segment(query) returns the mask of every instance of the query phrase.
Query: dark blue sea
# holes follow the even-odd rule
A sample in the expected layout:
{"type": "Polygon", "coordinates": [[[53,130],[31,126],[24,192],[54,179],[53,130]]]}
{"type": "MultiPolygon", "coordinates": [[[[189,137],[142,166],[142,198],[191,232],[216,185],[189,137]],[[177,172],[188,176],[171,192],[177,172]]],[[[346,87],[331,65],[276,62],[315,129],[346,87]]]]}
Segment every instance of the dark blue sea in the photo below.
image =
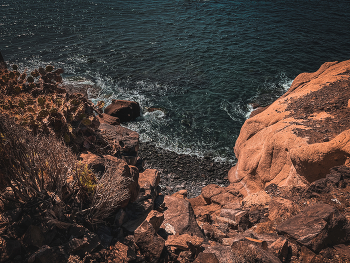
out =
{"type": "Polygon", "coordinates": [[[143,117],[126,125],[140,133],[142,141],[151,141],[161,147],[181,153],[211,155],[217,159],[234,160],[233,148],[241,127],[251,111],[250,103],[269,104],[288,89],[292,81],[299,73],[316,71],[322,63],[329,61],[340,61],[350,59],[350,5],[348,1],[305,0],[301,1],[244,1],[232,0],[228,1],[150,0],[89,0],[25,0],[0,0],[0,50],[7,62],[18,64],[22,70],[50,64],[65,69],[64,82],[87,83],[101,88],[99,99],[109,102],[115,98],[139,101],[143,110],[143,117]],[[148,107],[162,107],[163,111],[146,112],[148,107]]]}

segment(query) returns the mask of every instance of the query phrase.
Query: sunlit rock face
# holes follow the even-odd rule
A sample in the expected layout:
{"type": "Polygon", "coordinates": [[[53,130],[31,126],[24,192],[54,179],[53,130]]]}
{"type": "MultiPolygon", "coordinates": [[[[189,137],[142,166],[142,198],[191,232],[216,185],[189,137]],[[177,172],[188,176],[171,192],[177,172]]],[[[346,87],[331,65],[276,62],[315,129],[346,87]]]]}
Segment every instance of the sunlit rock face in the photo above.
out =
{"type": "Polygon", "coordinates": [[[350,149],[350,60],[342,62],[329,62],[322,65],[319,70],[313,73],[303,73],[296,77],[287,93],[261,112],[248,119],[243,126],[234,148],[238,163],[229,172],[229,179],[231,186],[245,195],[260,191],[270,184],[274,183],[280,186],[294,186],[307,184],[325,176],[332,167],[349,163],[350,149]]]}

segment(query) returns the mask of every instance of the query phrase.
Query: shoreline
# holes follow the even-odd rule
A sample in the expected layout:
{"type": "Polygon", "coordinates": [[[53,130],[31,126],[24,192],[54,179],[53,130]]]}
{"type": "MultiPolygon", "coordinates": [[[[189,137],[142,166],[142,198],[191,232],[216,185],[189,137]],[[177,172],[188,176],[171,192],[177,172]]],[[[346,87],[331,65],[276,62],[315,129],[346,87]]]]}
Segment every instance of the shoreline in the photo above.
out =
{"type": "Polygon", "coordinates": [[[165,195],[170,195],[180,190],[185,189],[188,191],[188,196],[189,198],[198,196],[201,192],[201,188],[209,184],[217,184],[223,187],[230,185],[227,176],[228,172],[234,164],[230,162],[217,162],[208,157],[203,157],[203,158],[193,155],[180,154],[158,147],[151,143],[145,142],[140,142],[138,155],[144,162],[144,169],[157,169],[160,174],[160,190],[165,195]]]}

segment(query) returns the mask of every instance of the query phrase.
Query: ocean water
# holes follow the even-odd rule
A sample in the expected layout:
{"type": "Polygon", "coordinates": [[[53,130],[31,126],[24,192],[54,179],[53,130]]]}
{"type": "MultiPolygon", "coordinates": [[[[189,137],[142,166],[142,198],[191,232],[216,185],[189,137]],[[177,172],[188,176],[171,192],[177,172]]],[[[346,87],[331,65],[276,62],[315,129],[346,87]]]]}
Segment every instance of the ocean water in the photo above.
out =
{"type": "Polygon", "coordinates": [[[0,50],[9,64],[18,64],[22,70],[50,64],[65,69],[64,79],[68,82],[83,82],[98,86],[102,89],[98,99],[108,102],[115,98],[139,101],[144,114],[136,121],[126,125],[139,132],[142,140],[152,142],[161,147],[181,153],[210,155],[219,160],[235,160],[233,148],[241,127],[252,109],[249,103],[269,104],[288,89],[292,81],[299,73],[316,71],[325,61],[345,60],[350,58],[350,37],[349,22],[350,6],[347,1],[276,1],[243,1],[148,0],[94,0],[26,1],[0,0],[0,50]],[[160,107],[161,111],[147,112],[149,107],[160,107]]]}

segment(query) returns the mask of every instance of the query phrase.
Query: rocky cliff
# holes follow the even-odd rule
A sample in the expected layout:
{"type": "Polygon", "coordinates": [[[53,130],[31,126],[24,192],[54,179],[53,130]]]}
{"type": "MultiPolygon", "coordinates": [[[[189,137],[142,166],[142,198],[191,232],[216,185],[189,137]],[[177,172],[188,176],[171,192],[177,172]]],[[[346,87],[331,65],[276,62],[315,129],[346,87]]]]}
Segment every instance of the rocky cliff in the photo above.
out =
{"type": "Polygon", "coordinates": [[[313,73],[302,73],[294,80],[288,92],[281,97],[272,104],[264,109],[260,109],[258,114],[253,113],[251,118],[244,123],[234,149],[238,162],[229,172],[228,176],[231,186],[246,196],[259,191],[271,184],[276,184],[280,186],[302,186],[324,177],[333,166],[348,164],[350,151],[350,100],[350,60],[342,62],[329,62],[322,65],[319,70],[313,73]]]}

